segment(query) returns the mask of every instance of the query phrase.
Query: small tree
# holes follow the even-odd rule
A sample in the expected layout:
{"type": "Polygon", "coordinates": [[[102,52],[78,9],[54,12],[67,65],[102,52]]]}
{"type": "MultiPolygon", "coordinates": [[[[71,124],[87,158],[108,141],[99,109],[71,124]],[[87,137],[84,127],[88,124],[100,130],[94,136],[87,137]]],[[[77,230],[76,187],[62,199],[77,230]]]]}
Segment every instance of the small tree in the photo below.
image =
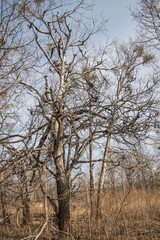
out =
{"type": "Polygon", "coordinates": [[[139,45],[135,42],[131,41],[128,47],[124,45],[115,45],[115,49],[116,55],[113,62],[112,61],[113,70],[110,76],[111,80],[110,83],[114,82],[110,86],[106,91],[106,99],[104,100],[105,116],[102,118],[107,120],[105,121],[103,120],[101,124],[101,129],[103,125],[103,130],[106,135],[106,143],[103,158],[102,166],[99,181],[97,205],[97,211],[99,211],[101,203],[101,197],[103,189],[104,181],[105,174],[107,169],[107,163],[109,160],[109,156],[110,148],[114,146],[114,144],[121,146],[134,146],[139,145],[141,140],[149,137],[147,133],[153,125],[153,121],[156,117],[155,109],[157,106],[157,102],[154,96],[154,91],[157,85],[157,81],[154,76],[153,76],[148,79],[143,78],[140,74],[138,76],[138,71],[155,58],[151,55],[145,52],[143,46],[139,45]]]}

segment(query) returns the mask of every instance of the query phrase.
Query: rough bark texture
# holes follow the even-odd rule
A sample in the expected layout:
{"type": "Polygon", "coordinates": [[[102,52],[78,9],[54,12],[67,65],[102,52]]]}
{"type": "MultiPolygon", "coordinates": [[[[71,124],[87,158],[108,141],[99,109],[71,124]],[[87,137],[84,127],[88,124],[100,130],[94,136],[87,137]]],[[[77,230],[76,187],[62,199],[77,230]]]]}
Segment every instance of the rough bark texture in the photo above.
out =
{"type": "Polygon", "coordinates": [[[59,230],[67,232],[69,231],[70,213],[70,207],[69,203],[70,201],[69,188],[67,182],[63,173],[60,173],[57,179],[57,186],[58,204],[58,220],[59,230]]]}

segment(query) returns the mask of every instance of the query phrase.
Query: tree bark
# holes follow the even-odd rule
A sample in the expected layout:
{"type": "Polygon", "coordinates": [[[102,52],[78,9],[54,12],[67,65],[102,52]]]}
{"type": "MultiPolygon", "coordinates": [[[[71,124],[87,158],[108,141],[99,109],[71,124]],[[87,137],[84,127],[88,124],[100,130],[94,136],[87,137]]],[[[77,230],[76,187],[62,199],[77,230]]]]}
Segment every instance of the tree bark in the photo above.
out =
{"type": "Polygon", "coordinates": [[[68,232],[69,231],[70,215],[70,197],[68,184],[66,180],[66,176],[62,172],[58,174],[57,181],[57,186],[58,204],[58,222],[59,230],[62,231],[68,232]]]}
{"type": "Polygon", "coordinates": [[[107,162],[109,150],[110,142],[111,138],[111,134],[109,132],[108,136],[105,149],[104,154],[102,165],[100,176],[98,189],[97,204],[97,217],[100,216],[100,208],[102,195],[104,183],[104,179],[106,171],[107,166],[107,162]]]}
{"type": "MultiPolygon", "coordinates": [[[[92,142],[91,142],[89,147],[89,151],[90,157],[89,155],[90,159],[89,158],[90,162],[90,198],[91,214],[91,218],[94,214],[94,180],[93,171],[93,167],[94,163],[93,165],[92,149],[92,142]]],[[[91,132],[90,133],[91,135],[91,132]]]]}
{"type": "MultiPolygon", "coordinates": [[[[10,224],[10,220],[8,214],[8,210],[6,201],[7,199],[5,188],[3,185],[3,184],[4,183],[0,184],[0,198],[2,213],[3,222],[4,226],[6,224],[10,224]]],[[[3,180],[3,179],[0,174],[0,180],[4,181],[3,180]]]]}
{"type": "Polygon", "coordinates": [[[29,208],[30,199],[26,188],[26,192],[22,194],[22,199],[23,213],[23,223],[24,225],[29,224],[30,220],[30,206],[29,208]]]}
{"type": "Polygon", "coordinates": [[[5,198],[3,188],[4,187],[0,186],[0,190],[1,204],[2,211],[3,223],[6,224],[8,219],[7,218],[6,208],[5,203],[5,198]]]}
{"type": "Polygon", "coordinates": [[[56,169],[56,181],[57,187],[58,207],[58,218],[57,220],[60,232],[61,231],[68,232],[69,230],[70,216],[70,193],[69,184],[67,180],[63,158],[63,136],[64,128],[63,119],[61,122],[60,120],[55,122],[55,127],[56,141],[54,149],[54,158],[56,169]]]}

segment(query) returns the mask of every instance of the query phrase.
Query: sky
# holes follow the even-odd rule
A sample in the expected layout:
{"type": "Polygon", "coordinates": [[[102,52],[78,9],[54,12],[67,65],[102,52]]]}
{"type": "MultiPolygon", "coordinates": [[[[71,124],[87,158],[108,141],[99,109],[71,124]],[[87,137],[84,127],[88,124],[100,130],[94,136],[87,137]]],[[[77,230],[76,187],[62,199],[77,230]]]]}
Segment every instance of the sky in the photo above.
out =
{"type": "Polygon", "coordinates": [[[112,38],[113,37],[115,37],[121,40],[127,40],[129,36],[134,36],[135,34],[135,28],[136,24],[133,20],[128,9],[129,6],[133,9],[136,5],[138,1],[139,0],[95,0],[95,12],[98,14],[103,13],[103,15],[109,19],[107,27],[108,31],[108,35],[112,38]]]}

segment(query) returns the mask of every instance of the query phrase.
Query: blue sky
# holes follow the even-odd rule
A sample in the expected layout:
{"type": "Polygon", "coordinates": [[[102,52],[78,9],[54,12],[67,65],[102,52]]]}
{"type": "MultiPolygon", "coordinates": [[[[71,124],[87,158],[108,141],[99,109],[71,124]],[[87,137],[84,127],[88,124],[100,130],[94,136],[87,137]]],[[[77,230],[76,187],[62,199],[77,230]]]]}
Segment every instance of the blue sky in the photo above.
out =
{"type": "Polygon", "coordinates": [[[131,17],[130,14],[129,9],[128,11],[127,7],[132,7],[133,9],[136,5],[138,0],[95,0],[95,10],[97,14],[99,14],[103,12],[103,15],[109,19],[108,25],[107,27],[108,31],[108,35],[112,38],[112,37],[116,37],[120,39],[121,40],[127,40],[129,36],[134,36],[135,32],[135,28],[136,24],[131,17]]]}

